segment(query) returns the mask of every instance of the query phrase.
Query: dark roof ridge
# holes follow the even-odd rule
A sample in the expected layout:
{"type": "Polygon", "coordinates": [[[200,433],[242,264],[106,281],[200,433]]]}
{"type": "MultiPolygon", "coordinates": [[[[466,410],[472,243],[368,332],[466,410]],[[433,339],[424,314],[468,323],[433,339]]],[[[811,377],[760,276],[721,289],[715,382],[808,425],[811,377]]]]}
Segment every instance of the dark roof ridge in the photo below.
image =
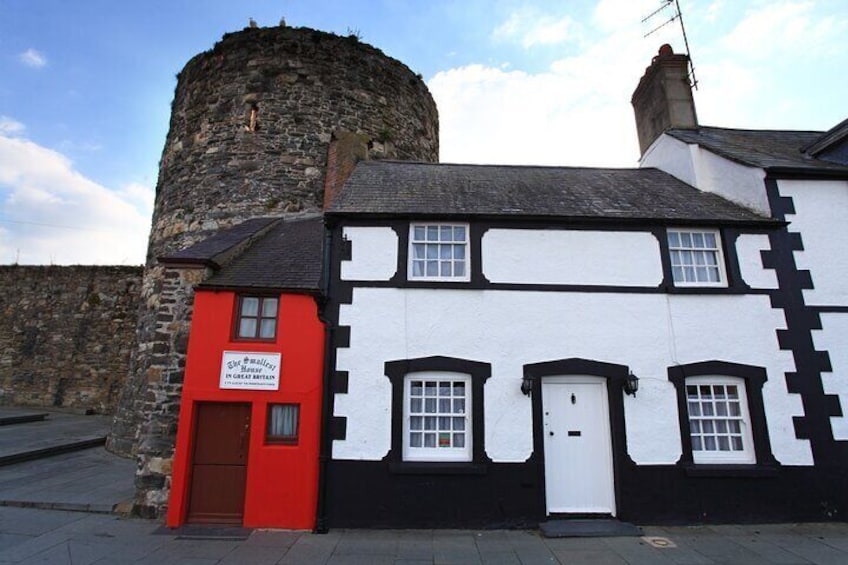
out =
{"type": "Polygon", "coordinates": [[[386,159],[372,160],[362,161],[358,164],[367,165],[385,163],[411,165],[438,166],[472,167],[487,168],[539,169],[562,170],[560,169],[594,171],[636,171],[648,169],[654,167],[597,167],[565,165],[543,165],[521,164],[464,163],[446,162],[429,162],[386,159]]]}
{"type": "Polygon", "coordinates": [[[820,134],[825,132],[822,130],[786,129],[760,128],[741,128],[701,125],[697,126],[689,127],[676,127],[670,128],[666,131],[676,130],[695,131],[704,129],[713,130],[747,132],[782,133],[820,134]]]}

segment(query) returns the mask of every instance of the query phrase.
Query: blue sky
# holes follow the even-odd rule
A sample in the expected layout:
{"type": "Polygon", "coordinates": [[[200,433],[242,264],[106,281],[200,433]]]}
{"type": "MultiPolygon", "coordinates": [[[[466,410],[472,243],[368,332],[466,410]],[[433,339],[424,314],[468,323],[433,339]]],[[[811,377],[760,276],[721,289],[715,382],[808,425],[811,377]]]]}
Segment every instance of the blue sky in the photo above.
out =
{"type": "MultiPolygon", "coordinates": [[[[276,25],[284,16],[288,25],[311,27],[344,35],[354,33],[424,76],[440,110],[442,162],[456,162],[633,167],[639,160],[629,96],[659,45],[667,41],[682,52],[682,37],[676,21],[647,38],[642,36],[673,13],[668,8],[646,25],[639,20],[664,4],[663,0],[347,0],[121,0],[0,0],[0,264],[139,264],[143,262],[159,159],[165,139],[176,74],[190,57],[209,48],[226,32],[240,30],[252,16],[262,27],[276,25]]],[[[826,130],[848,116],[848,3],[844,0],[680,0],[700,87],[695,95],[700,123],[724,127],[826,130]]]]}

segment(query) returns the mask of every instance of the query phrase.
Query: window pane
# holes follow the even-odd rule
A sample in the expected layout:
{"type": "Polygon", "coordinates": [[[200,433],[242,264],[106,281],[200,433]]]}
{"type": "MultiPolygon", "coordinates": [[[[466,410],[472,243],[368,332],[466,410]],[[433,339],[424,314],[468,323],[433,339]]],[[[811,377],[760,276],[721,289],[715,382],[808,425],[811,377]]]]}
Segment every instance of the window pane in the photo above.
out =
{"type": "Polygon", "coordinates": [[[434,398],[426,398],[425,401],[425,413],[436,413],[436,399],[434,398]]]}
{"type": "Polygon", "coordinates": [[[714,233],[705,233],[704,235],[706,246],[713,249],[717,248],[716,239],[716,237],[714,233]]]}
{"type": "Polygon", "coordinates": [[[458,431],[464,431],[465,429],[465,419],[462,417],[454,417],[453,420],[453,430],[458,431]]]}
{"type": "Polygon", "coordinates": [[[454,226],[453,231],[454,229],[454,234],[453,241],[466,241],[465,232],[465,226],[454,226]]]}
{"type": "Polygon", "coordinates": [[[701,408],[700,403],[696,402],[689,402],[688,407],[690,416],[700,416],[701,414],[701,408]]]}
{"type": "Polygon", "coordinates": [[[453,402],[453,412],[456,413],[464,413],[465,411],[465,400],[463,399],[454,399],[453,402]]]}
{"type": "Polygon", "coordinates": [[[239,326],[239,337],[248,337],[248,338],[256,336],[256,319],[248,318],[241,318],[239,326]]]}
{"type": "Polygon", "coordinates": [[[255,297],[244,297],[242,300],[241,316],[258,316],[258,311],[259,299],[255,297]]]}
{"type": "Polygon", "coordinates": [[[421,398],[411,398],[410,407],[410,411],[414,413],[421,413],[423,405],[421,398]]]}
{"type": "Polygon", "coordinates": [[[425,384],[425,396],[436,396],[436,383],[432,381],[427,381],[425,384]]]}
{"type": "Polygon", "coordinates": [[[678,247],[680,244],[680,240],[678,232],[668,232],[668,242],[670,247],[678,247]]]}
{"type": "Polygon", "coordinates": [[[456,433],[452,435],[454,439],[453,441],[454,447],[459,448],[465,448],[465,435],[461,433],[456,433]]]}
{"type": "Polygon", "coordinates": [[[423,417],[419,416],[415,416],[410,418],[410,430],[419,430],[423,429],[423,417]]]}
{"type": "Polygon", "coordinates": [[[692,236],[693,247],[698,248],[704,248],[704,235],[701,233],[694,233],[692,236]]]}
{"type": "Polygon", "coordinates": [[[438,394],[443,397],[450,396],[451,392],[451,382],[439,382],[439,390],[438,394]]]}
{"type": "Polygon", "coordinates": [[[410,447],[422,447],[422,433],[410,433],[410,447]]]}
{"type": "Polygon", "coordinates": [[[439,447],[451,447],[451,433],[439,433],[438,436],[439,444],[438,442],[439,447]]]}
{"type": "Polygon", "coordinates": [[[421,396],[423,393],[423,385],[422,381],[412,381],[411,386],[411,394],[414,396],[421,396]]]}
{"type": "Polygon", "coordinates": [[[293,404],[271,404],[269,408],[266,435],[266,440],[275,441],[296,441],[298,436],[299,405],[293,404]]]}
{"type": "Polygon", "coordinates": [[[695,437],[692,437],[692,447],[693,451],[700,451],[703,449],[702,446],[701,438],[697,436],[693,436],[695,437]]]}
{"type": "Polygon", "coordinates": [[[426,244],[419,244],[417,243],[413,245],[413,259],[423,259],[425,256],[425,250],[426,244]]]}
{"type": "Polygon", "coordinates": [[[456,259],[464,260],[465,256],[465,245],[453,245],[453,258],[456,259]]]}
{"type": "Polygon", "coordinates": [[[454,246],[448,245],[442,245],[439,249],[439,253],[440,259],[445,260],[450,260],[452,257],[452,247],[454,246]]]}
{"type": "Polygon", "coordinates": [[[463,263],[456,263],[454,266],[454,275],[458,277],[466,276],[465,275],[465,264],[463,263]]]}
{"type": "Polygon", "coordinates": [[[742,438],[739,436],[735,436],[732,438],[733,450],[736,451],[742,451],[744,450],[742,438]]]}
{"type": "Polygon", "coordinates": [[[425,238],[425,228],[422,226],[415,226],[414,229],[414,234],[413,239],[417,241],[423,241],[425,238]]]}
{"type": "Polygon", "coordinates": [[[439,430],[450,430],[451,428],[451,418],[449,417],[439,417],[438,422],[438,426],[439,430]]]}
{"type": "Polygon", "coordinates": [[[439,234],[438,226],[427,226],[427,241],[438,241],[438,232],[439,234]]]}
{"type": "Polygon", "coordinates": [[[432,448],[436,446],[436,433],[424,433],[424,447],[432,448]]]}
{"type": "Polygon", "coordinates": [[[424,417],[424,430],[436,430],[437,418],[433,416],[424,417]]]}
{"type": "Polygon", "coordinates": [[[426,276],[438,276],[438,261],[428,261],[426,268],[426,276]]]}
{"type": "Polygon", "coordinates": [[[706,451],[716,451],[716,442],[714,436],[705,436],[704,439],[704,447],[706,451]]]}
{"type": "Polygon", "coordinates": [[[439,250],[437,245],[426,245],[426,259],[438,259],[438,250],[439,250]]]}
{"type": "Polygon", "coordinates": [[[413,261],[413,276],[419,277],[424,276],[425,264],[423,261],[413,261]]]}
{"type": "Polygon", "coordinates": [[[447,262],[443,263],[441,263],[440,273],[442,277],[450,277],[451,275],[451,263],[447,262]]]}
{"type": "Polygon", "coordinates": [[[274,298],[265,298],[262,303],[262,317],[276,318],[278,305],[278,299],[274,298]]]}
{"type": "Polygon", "coordinates": [[[716,439],[718,439],[718,449],[721,451],[728,451],[730,450],[729,439],[725,436],[720,436],[716,439]]]}
{"type": "Polygon", "coordinates": [[[683,247],[690,248],[692,247],[692,243],[691,234],[688,232],[682,232],[684,233],[680,233],[680,238],[681,244],[683,247]]]}
{"type": "Polygon", "coordinates": [[[260,332],[260,337],[268,339],[275,337],[276,319],[264,319],[261,321],[260,332]]]}
{"type": "Polygon", "coordinates": [[[439,413],[451,413],[451,399],[439,399],[439,413]]]}
{"type": "Polygon", "coordinates": [[[452,241],[453,237],[453,230],[451,226],[441,226],[440,231],[440,241],[452,241]]]}

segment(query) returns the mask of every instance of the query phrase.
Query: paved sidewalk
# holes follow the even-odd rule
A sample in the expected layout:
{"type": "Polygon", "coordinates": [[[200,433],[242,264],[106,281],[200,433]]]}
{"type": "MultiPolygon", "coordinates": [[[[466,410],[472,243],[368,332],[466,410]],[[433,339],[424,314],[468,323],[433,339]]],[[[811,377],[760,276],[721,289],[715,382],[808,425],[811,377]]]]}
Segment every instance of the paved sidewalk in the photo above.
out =
{"type": "Polygon", "coordinates": [[[286,531],[254,531],[245,541],[180,539],[171,532],[159,533],[162,529],[158,522],[105,515],[8,507],[0,508],[0,563],[93,564],[225,564],[366,565],[511,564],[522,565],[549,564],[641,564],[652,565],[677,564],[848,564],[848,524],[828,524],[644,528],[646,536],[662,537],[666,548],[653,547],[647,539],[635,537],[543,539],[536,531],[390,530],[336,530],[324,535],[286,531]]]}

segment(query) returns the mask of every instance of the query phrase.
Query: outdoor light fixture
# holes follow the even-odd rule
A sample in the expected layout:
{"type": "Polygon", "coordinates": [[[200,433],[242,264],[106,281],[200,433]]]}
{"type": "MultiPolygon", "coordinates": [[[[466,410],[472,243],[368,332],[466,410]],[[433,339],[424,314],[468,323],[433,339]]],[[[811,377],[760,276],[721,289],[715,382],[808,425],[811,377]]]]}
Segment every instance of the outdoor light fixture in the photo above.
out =
{"type": "Polygon", "coordinates": [[[639,386],[639,378],[630,371],[624,382],[623,387],[626,394],[635,396],[639,386]]]}
{"type": "Polygon", "coordinates": [[[524,395],[529,396],[532,390],[532,378],[525,376],[522,381],[521,386],[521,391],[524,395]]]}

